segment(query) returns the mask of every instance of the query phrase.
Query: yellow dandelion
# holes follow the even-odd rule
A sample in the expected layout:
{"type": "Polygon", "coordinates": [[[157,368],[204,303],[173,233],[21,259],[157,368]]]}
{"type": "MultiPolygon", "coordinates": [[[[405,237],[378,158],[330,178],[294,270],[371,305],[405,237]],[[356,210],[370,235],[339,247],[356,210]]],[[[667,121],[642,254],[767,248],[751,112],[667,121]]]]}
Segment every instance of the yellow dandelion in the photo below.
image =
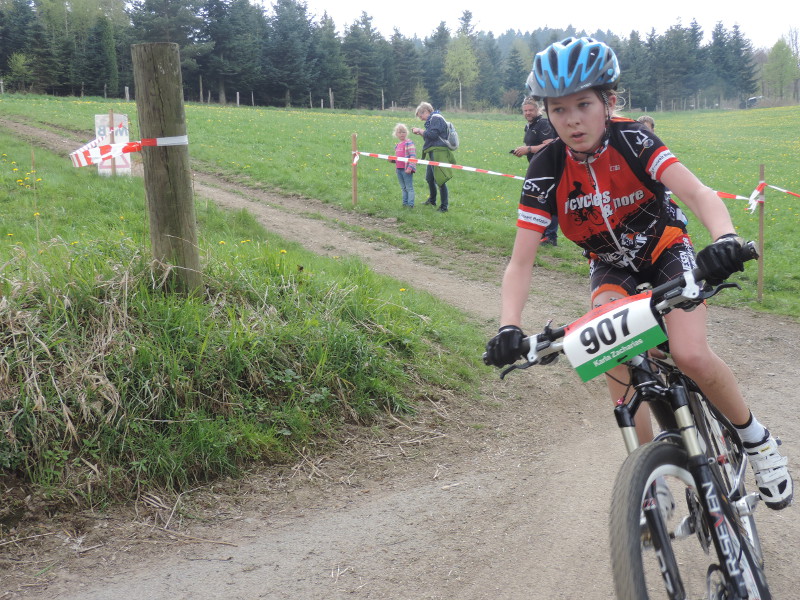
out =
{"type": "Polygon", "coordinates": [[[221,245],[225,245],[227,243],[223,240],[218,242],[220,246],[221,245]]]}
{"type": "Polygon", "coordinates": [[[35,212],[33,216],[35,217],[39,217],[40,215],[40,213],[39,212],[35,212]]]}
{"type": "Polygon", "coordinates": [[[399,292],[400,291],[401,292],[405,292],[407,291],[406,288],[400,288],[399,292]]]}
{"type": "Polygon", "coordinates": [[[288,252],[284,249],[281,249],[280,252],[281,254],[285,254],[288,252]]]}

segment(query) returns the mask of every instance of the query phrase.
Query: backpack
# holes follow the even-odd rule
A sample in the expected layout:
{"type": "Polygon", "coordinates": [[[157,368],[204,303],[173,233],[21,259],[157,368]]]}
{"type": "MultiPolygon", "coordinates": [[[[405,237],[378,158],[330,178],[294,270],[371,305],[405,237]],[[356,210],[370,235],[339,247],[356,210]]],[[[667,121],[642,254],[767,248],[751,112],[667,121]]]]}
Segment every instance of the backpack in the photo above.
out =
{"type": "Polygon", "coordinates": [[[444,120],[446,124],[447,128],[447,137],[446,139],[439,136],[439,139],[446,145],[449,150],[453,151],[458,149],[459,145],[459,139],[458,134],[452,122],[446,120],[442,115],[437,113],[435,116],[438,116],[444,120]]]}

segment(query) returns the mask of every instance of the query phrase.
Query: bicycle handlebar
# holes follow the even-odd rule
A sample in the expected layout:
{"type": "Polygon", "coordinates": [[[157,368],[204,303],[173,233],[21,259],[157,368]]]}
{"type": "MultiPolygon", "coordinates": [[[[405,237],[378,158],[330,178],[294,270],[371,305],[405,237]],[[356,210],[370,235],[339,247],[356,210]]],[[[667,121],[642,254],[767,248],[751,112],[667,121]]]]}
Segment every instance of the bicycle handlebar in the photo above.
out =
{"type": "MultiPolygon", "coordinates": [[[[683,278],[679,277],[653,289],[652,294],[654,301],[654,305],[658,303],[660,299],[666,296],[675,289],[680,289],[697,283],[706,279],[706,275],[700,267],[696,267],[690,272],[685,272],[683,278]],[[691,281],[687,281],[687,275],[691,275],[691,281]]],[[[758,252],[753,241],[749,241],[741,246],[739,252],[739,257],[743,263],[760,258],[758,252]]]]}
{"type": "MultiPolygon", "coordinates": [[[[683,275],[652,289],[651,296],[651,306],[658,315],[664,315],[674,308],[685,304],[699,304],[706,298],[712,296],[726,284],[722,284],[706,295],[698,284],[706,278],[706,274],[698,266],[691,271],[686,271],[683,275]]],[[[567,327],[551,328],[548,324],[542,332],[523,338],[520,347],[521,357],[527,357],[532,364],[552,362],[563,349],[563,345],[561,341],[565,334],[567,327]],[[535,357],[531,362],[531,347],[534,343],[535,357]],[[552,355],[557,355],[549,360],[543,360],[552,355]]],[[[759,258],[754,241],[749,241],[741,246],[739,257],[743,263],[759,258]]],[[[487,354],[483,353],[483,360],[485,364],[490,365],[487,354]]],[[[737,284],[727,284],[733,286],[737,284]]]]}

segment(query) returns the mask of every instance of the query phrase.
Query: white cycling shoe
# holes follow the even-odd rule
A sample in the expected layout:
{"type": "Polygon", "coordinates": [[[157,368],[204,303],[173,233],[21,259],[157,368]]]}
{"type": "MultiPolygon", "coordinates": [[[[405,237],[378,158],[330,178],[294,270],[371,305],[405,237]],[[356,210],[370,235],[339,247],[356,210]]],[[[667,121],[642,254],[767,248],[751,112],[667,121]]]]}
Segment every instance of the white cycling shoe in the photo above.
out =
{"type": "Polygon", "coordinates": [[[746,451],[754,472],[757,486],[766,506],[774,510],[779,510],[787,507],[793,503],[793,481],[787,467],[788,460],[779,453],[778,448],[781,442],[768,433],[766,439],[754,447],[749,447],[745,444],[746,451]]]}

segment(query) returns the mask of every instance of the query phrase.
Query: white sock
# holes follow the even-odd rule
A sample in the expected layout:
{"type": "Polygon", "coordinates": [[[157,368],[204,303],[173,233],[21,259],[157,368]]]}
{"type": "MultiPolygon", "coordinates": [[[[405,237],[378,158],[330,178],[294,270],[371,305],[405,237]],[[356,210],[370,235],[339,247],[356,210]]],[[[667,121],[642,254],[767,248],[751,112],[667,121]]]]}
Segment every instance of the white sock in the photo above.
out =
{"type": "Polygon", "coordinates": [[[768,431],[751,413],[750,418],[747,423],[742,426],[735,425],[740,437],[745,444],[751,446],[757,445],[763,441],[768,437],[769,433],[768,431]]]}

